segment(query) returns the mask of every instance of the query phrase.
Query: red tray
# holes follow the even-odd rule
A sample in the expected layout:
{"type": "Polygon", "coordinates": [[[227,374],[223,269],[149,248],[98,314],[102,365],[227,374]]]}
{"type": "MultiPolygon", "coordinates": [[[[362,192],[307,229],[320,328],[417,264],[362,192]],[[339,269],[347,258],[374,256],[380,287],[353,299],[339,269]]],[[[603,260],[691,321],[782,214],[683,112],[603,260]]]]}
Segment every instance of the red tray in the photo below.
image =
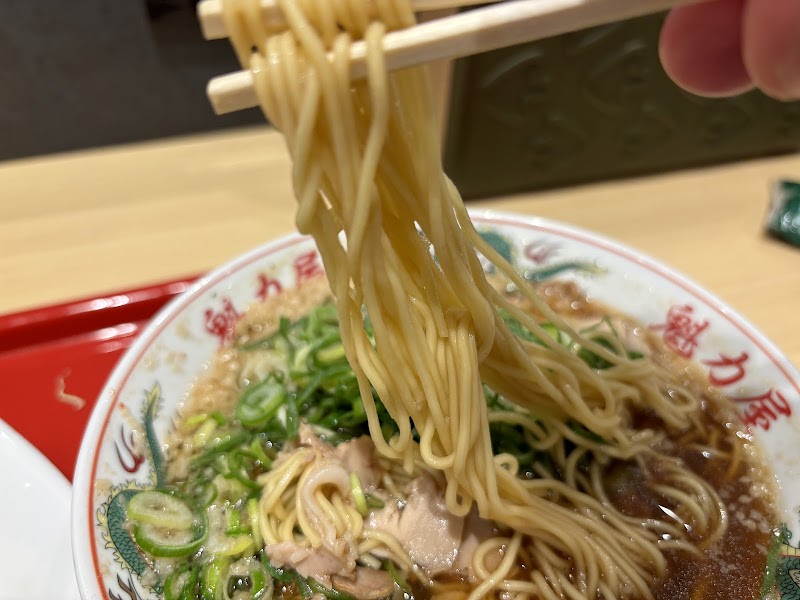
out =
{"type": "Polygon", "coordinates": [[[122,291],[8,315],[0,316],[0,379],[3,383],[3,397],[0,401],[0,417],[38,448],[71,481],[82,436],[93,407],[106,380],[122,354],[132,344],[143,328],[164,304],[187,289],[197,277],[190,277],[137,289],[122,291]]]}

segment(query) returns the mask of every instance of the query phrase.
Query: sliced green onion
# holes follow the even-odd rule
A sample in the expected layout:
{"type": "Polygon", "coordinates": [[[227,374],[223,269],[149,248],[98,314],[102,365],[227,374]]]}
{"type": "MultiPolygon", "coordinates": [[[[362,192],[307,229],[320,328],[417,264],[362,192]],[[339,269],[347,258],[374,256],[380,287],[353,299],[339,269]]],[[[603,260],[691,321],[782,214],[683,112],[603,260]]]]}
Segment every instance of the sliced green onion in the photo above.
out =
{"type": "Polygon", "coordinates": [[[304,600],[308,600],[312,597],[314,593],[307,580],[300,576],[296,571],[292,570],[291,572],[293,581],[298,587],[302,597],[304,600]]]}
{"type": "Polygon", "coordinates": [[[233,452],[228,457],[228,461],[229,473],[245,487],[254,490],[260,491],[261,486],[253,480],[242,462],[242,458],[241,454],[237,452],[233,452]]]}
{"type": "Polygon", "coordinates": [[[219,425],[224,425],[227,420],[225,416],[219,411],[214,411],[208,415],[219,425]]]}
{"type": "Polygon", "coordinates": [[[313,366],[313,356],[318,354],[321,351],[341,343],[341,336],[340,331],[336,328],[329,328],[323,334],[312,339],[308,347],[309,349],[307,355],[311,355],[312,361],[307,363],[309,367],[313,366]]]}
{"type": "Polygon", "coordinates": [[[291,331],[292,326],[292,322],[285,316],[281,316],[279,320],[279,331],[284,337],[288,337],[291,331]]]}
{"type": "Polygon", "coordinates": [[[292,342],[285,337],[279,336],[274,339],[272,351],[285,361],[289,361],[294,353],[294,346],[292,342]]]}
{"type": "Polygon", "coordinates": [[[312,350],[312,346],[306,345],[298,350],[293,359],[290,370],[298,375],[306,374],[308,370],[306,363],[306,359],[307,359],[312,350]]]}
{"type": "Polygon", "coordinates": [[[269,378],[245,390],[235,410],[236,417],[247,427],[264,427],[286,401],[286,390],[285,386],[276,382],[269,378]]]}
{"type": "Polygon", "coordinates": [[[264,600],[271,599],[274,587],[272,578],[261,563],[252,557],[247,557],[238,560],[227,567],[225,574],[220,597],[224,600],[230,600],[243,592],[248,593],[249,600],[264,600]]]}
{"type": "Polygon", "coordinates": [[[205,511],[201,511],[199,518],[193,523],[191,528],[185,529],[166,529],[144,522],[137,523],[133,531],[134,540],[141,549],[150,554],[157,557],[183,557],[194,553],[202,546],[208,535],[208,521],[205,511]]]}
{"type": "Polygon", "coordinates": [[[542,330],[550,337],[556,341],[560,342],[560,331],[554,324],[547,322],[549,323],[541,323],[539,324],[542,330]]]}
{"type": "Polygon", "coordinates": [[[164,584],[164,600],[194,600],[196,595],[195,590],[198,579],[198,573],[197,569],[191,568],[188,563],[184,563],[167,577],[164,584]]]}
{"type": "Polygon", "coordinates": [[[212,481],[218,491],[217,496],[220,502],[230,501],[233,505],[247,495],[247,489],[238,479],[231,477],[227,477],[219,473],[212,481]]]}
{"type": "Polygon", "coordinates": [[[318,367],[323,367],[328,366],[346,359],[345,349],[342,343],[337,343],[318,351],[314,357],[318,367]]]}
{"type": "MultiPolygon", "coordinates": [[[[622,353],[630,360],[637,360],[643,358],[643,354],[637,351],[629,350],[625,349],[616,331],[609,321],[608,325],[614,337],[613,341],[607,337],[599,335],[591,338],[591,341],[607,349],[611,353],[615,355],[622,353]]],[[[576,355],[583,360],[587,365],[594,369],[602,370],[613,366],[613,363],[586,348],[580,347],[576,355]]]]}
{"type": "Polygon", "coordinates": [[[579,422],[574,420],[569,420],[567,424],[571,430],[580,436],[592,442],[600,444],[604,444],[605,440],[601,437],[587,428],[579,422]]]}
{"type": "MultiPolygon", "coordinates": [[[[586,348],[582,347],[577,351],[577,356],[592,369],[603,370],[613,366],[611,362],[586,348]]],[[[594,338],[593,341],[609,349],[613,353],[615,350],[611,344],[604,338],[594,338]]]]}
{"type": "Polygon", "coordinates": [[[267,349],[275,345],[279,335],[280,335],[280,331],[278,330],[264,337],[249,341],[239,347],[242,351],[249,352],[254,350],[267,349]]]}
{"type": "Polygon", "coordinates": [[[249,533],[241,524],[241,518],[239,510],[235,509],[230,509],[228,512],[228,527],[226,531],[226,535],[233,536],[241,535],[245,533],[249,533]]]}
{"type": "Polygon", "coordinates": [[[354,503],[357,510],[362,516],[366,516],[368,513],[367,502],[357,473],[351,471],[350,475],[351,493],[353,497],[354,503]]]}
{"type": "Polygon", "coordinates": [[[213,503],[217,496],[217,489],[212,481],[201,482],[200,491],[196,494],[197,501],[201,506],[208,507],[213,503]]]}
{"type": "Polygon", "coordinates": [[[247,534],[235,536],[221,536],[218,538],[214,538],[213,547],[210,543],[207,551],[216,556],[232,557],[242,555],[247,553],[253,549],[253,543],[252,538],[247,534]]]}
{"type": "Polygon", "coordinates": [[[384,563],[384,569],[389,573],[396,584],[413,600],[413,590],[404,577],[398,571],[393,561],[387,559],[384,563]]]}
{"type": "Polygon", "coordinates": [[[199,467],[207,464],[211,464],[226,452],[238,446],[250,438],[251,434],[247,432],[241,432],[235,435],[225,434],[215,438],[208,443],[206,448],[202,453],[191,460],[192,466],[199,467]]]}
{"type": "Polygon", "coordinates": [[[269,574],[277,581],[284,583],[289,583],[295,580],[292,569],[285,569],[274,567],[271,563],[265,551],[261,550],[259,553],[260,559],[262,564],[269,574]]]}
{"type": "Polygon", "coordinates": [[[261,441],[259,437],[255,437],[252,441],[250,445],[250,450],[253,454],[256,460],[267,470],[271,468],[272,462],[265,452],[261,444],[261,441]]]}
{"type": "Polygon", "coordinates": [[[299,415],[297,405],[295,400],[291,400],[286,403],[285,428],[288,439],[293,439],[297,437],[299,432],[299,415]]]}
{"type": "Polygon", "coordinates": [[[335,304],[330,302],[318,306],[309,316],[314,318],[322,326],[335,327],[338,331],[338,310],[335,304]]]}
{"type": "Polygon", "coordinates": [[[249,575],[250,581],[250,596],[251,600],[258,600],[264,597],[267,591],[267,577],[263,568],[259,565],[258,569],[251,570],[249,575]]]}
{"type": "Polygon", "coordinates": [[[562,347],[569,348],[572,344],[572,338],[566,333],[553,324],[548,322],[549,323],[541,323],[540,325],[547,335],[559,343],[562,347]]]}
{"type": "Polygon", "coordinates": [[[541,344],[540,340],[530,331],[517,319],[508,312],[502,309],[498,309],[498,314],[505,323],[509,330],[517,337],[522,340],[541,344]]]}
{"type": "Polygon", "coordinates": [[[201,448],[205,446],[218,426],[217,422],[212,419],[206,419],[193,435],[192,440],[193,445],[201,448]]]}
{"type": "Polygon", "coordinates": [[[318,310],[314,310],[308,315],[305,329],[304,336],[307,339],[313,339],[319,335],[319,331],[321,327],[320,316],[318,310]]]}
{"type": "Polygon", "coordinates": [[[320,371],[316,371],[309,382],[300,389],[296,401],[298,405],[301,405],[309,399],[319,387],[323,379],[323,373],[320,371]]]}
{"type": "Polygon", "coordinates": [[[381,431],[382,435],[387,442],[391,440],[393,436],[397,435],[398,429],[397,425],[393,422],[387,422],[381,421],[381,431]]]}
{"type": "Polygon", "coordinates": [[[205,564],[201,573],[200,582],[201,600],[218,600],[217,592],[223,581],[223,574],[229,562],[223,558],[215,558],[205,564]]]}
{"type": "Polygon", "coordinates": [[[169,494],[153,490],[141,491],[131,498],[127,507],[127,513],[128,517],[141,523],[146,523],[157,527],[169,529],[187,529],[191,527],[194,519],[194,514],[191,508],[183,501],[169,494]]]}
{"type": "Polygon", "coordinates": [[[365,494],[366,504],[368,508],[377,509],[384,509],[385,505],[384,501],[378,497],[372,494],[367,493],[365,494]]]}
{"type": "MultiPolygon", "coordinates": [[[[517,337],[522,340],[535,343],[540,345],[544,345],[545,341],[538,337],[518,320],[507,311],[500,309],[499,314],[511,332],[517,337]]],[[[569,346],[571,342],[569,336],[560,330],[552,323],[549,322],[539,323],[539,326],[547,336],[564,346],[569,346]]]]}
{"type": "Polygon", "coordinates": [[[193,427],[202,423],[208,419],[209,415],[206,413],[199,413],[201,414],[196,414],[189,417],[185,420],[185,424],[190,427],[193,427]]]}
{"type": "Polygon", "coordinates": [[[339,591],[333,588],[329,588],[316,581],[313,577],[309,577],[307,581],[312,591],[321,594],[330,600],[356,600],[348,594],[339,591]]]}
{"type": "Polygon", "coordinates": [[[253,498],[248,500],[247,505],[247,513],[254,544],[257,549],[262,549],[264,542],[260,527],[260,520],[259,501],[253,498]]]}

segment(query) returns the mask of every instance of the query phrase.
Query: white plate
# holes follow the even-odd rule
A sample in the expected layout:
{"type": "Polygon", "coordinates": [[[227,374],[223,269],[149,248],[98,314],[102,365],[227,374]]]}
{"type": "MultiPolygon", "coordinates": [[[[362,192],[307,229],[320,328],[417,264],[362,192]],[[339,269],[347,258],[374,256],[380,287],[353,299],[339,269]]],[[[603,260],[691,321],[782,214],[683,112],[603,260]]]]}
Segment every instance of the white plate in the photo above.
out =
{"type": "MultiPolygon", "coordinates": [[[[324,275],[313,241],[295,234],[258,248],[210,274],[163,310],[118,365],[95,407],[82,444],[74,480],[73,540],[79,585],[84,599],[157,598],[161,596],[141,575],[147,567],[124,530],[124,501],[138,490],[155,486],[163,472],[161,457],[154,461],[150,448],[159,448],[187,391],[247,307],[259,299],[297,286],[299,280],[324,275]]],[[[723,302],[665,266],[639,252],[593,234],[546,220],[488,212],[471,212],[480,233],[522,273],[534,280],[551,277],[575,281],[590,297],[630,315],[663,335],[666,345],[698,362],[730,397],[762,447],[768,465],[781,484],[774,508],[793,537],[780,549],[779,580],[783,600],[800,600],[800,521],[797,510],[800,497],[800,374],[775,346],[723,302]]]]}
{"type": "Polygon", "coordinates": [[[2,477],[2,493],[0,497],[0,568],[0,600],[43,600],[58,599],[71,600],[79,597],[73,566],[70,539],[70,518],[71,486],[63,476],[42,454],[7,424],[0,419],[0,461],[2,477]]]}

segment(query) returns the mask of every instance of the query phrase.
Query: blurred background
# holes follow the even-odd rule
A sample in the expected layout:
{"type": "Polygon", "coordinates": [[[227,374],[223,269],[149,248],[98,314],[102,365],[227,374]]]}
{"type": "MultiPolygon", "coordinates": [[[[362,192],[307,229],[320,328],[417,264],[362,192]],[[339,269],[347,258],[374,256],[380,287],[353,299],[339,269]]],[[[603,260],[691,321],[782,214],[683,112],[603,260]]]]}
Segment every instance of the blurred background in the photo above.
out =
{"type": "MultiPolygon", "coordinates": [[[[800,104],[774,102],[757,93],[727,100],[702,100],[679,91],[664,75],[657,58],[657,38],[662,17],[656,15],[465,59],[447,67],[440,91],[445,112],[445,161],[447,170],[467,198],[557,186],[791,151],[800,146],[800,104]]],[[[195,16],[195,0],[79,0],[67,3],[59,0],[3,0],[0,9],[0,160],[259,124],[264,119],[257,109],[221,116],[214,116],[203,92],[209,78],[238,68],[227,40],[203,41],[195,16]]]]}

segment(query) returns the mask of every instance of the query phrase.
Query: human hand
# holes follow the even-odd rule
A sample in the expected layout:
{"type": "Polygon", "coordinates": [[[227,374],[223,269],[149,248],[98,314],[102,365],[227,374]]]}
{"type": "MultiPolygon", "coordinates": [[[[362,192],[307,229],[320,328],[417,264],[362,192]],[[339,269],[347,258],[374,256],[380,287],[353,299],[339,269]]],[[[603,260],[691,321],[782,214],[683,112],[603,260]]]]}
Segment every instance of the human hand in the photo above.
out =
{"type": "Polygon", "coordinates": [[[754,87],[779,100],[800,100],[800,0],[711,0],[706,2],[676,8],[668,16],[661,33],[659,52],[664,69],[675,82],[688,91],[705,96],[727,96],[742,93],[754,87]]]}

